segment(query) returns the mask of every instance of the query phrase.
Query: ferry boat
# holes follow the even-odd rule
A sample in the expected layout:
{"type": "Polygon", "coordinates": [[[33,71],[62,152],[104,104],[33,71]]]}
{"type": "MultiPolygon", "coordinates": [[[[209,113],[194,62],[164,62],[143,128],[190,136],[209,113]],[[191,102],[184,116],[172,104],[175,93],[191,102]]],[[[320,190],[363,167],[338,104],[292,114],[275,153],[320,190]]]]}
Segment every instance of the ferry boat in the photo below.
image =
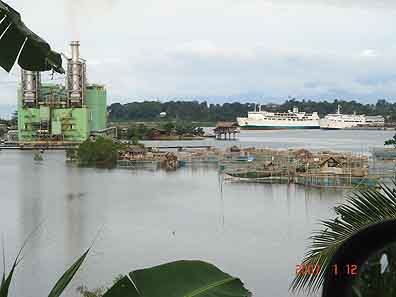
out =
{"type": "Polygon", "coordinates": [[[364,128],[365,127],[384,127],[385,121],[384,117],[380,116],[371,116],[351,114],[342,114],[340,105],[338,104],[337,113],[333,114],[327,114],[324,118],[320,120],[320,128],[330,130],[347,129],[360,127],[364,128]]]}
{"type": "Polygon", "coordinates": [[[316,112],[311,113],[299,112],[298,108],[294,107],[292,111],[290,110],[287,112],[270,112],[262,110],[262,105],[255,106],[255,111],[251,112],[248,112],[248,117],[238,117],[237,122],[241,129],[263,130],[278,129],[320,129],[320,119],[318,113],[316,112]]]}

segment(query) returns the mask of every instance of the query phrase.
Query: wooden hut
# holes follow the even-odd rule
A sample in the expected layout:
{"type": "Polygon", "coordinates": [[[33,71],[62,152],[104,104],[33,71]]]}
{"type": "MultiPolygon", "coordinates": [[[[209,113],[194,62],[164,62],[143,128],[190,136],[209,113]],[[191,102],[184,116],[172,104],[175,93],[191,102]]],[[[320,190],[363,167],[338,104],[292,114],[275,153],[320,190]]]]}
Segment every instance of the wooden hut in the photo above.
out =
{"type": "Polygon", "coordinates": [[[224,136],[224,140],[235,140],[238,133],[240,133],[238,124],[235,122],[218,122],[215,129],[214,130],[215,136],[216,134],[216,139],[221,140],[223,139],[223,134],[224,136]]]}

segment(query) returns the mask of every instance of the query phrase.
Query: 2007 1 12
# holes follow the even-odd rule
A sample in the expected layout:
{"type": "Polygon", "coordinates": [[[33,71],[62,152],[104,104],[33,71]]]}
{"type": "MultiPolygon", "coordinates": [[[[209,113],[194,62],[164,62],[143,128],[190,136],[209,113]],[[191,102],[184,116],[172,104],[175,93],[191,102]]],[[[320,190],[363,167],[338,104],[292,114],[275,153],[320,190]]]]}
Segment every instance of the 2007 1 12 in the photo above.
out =
{"type": "MultiPolygon", "coordinates": [[[[331,273],[332,273],[336,276],[340,275],[357,276],[358,274],[358,269],[357,265],[353,264],[348,264],[344,266],[341,266],[337,264],[335,264],[331,266],[331,273]]],[[[299,275],[317,275],[321,273],[321,266],[316,264],[299,264],[301,265],[296,265],[296,274],[299,275]]]]}

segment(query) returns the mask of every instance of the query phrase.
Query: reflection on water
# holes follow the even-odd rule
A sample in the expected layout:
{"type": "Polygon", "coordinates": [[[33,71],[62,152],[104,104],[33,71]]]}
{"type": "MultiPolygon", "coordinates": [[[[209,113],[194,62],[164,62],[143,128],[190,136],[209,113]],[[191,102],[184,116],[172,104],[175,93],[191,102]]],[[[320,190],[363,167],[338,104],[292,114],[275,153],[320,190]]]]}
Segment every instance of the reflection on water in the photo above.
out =
{"type": "Polygon", "coordinates": [[[301,261],[307,242],[307,238],[318,220],[328,218],[333,215],[332,207],[342,200],[342,192],[331,190],[305,189],[295,185],[244,184],[224,182],[219,176],[216,168],[210,165],[184,168],[175,172],[91,169],[66,166],[63,152],[45,152],[43,162],[35,163],[30,152],[0,152],[0,187],[2,191],[0,214],[1,231],[6,237],[7,255],[10,262],[16,249],[30,232],[44,220],[43,226],[30,242],[23,263],[19,268],[12,290],[12,296],[43,296],[47,294],[57,279],[68,265],[90,245],[98,231],[103,230],[95,243],[93,251],[65,296],[76,296],[74,289],[82,283],[94,287],[110,284],[112,279],[120,273],[179,259],[202,259],[213,263],[231,274],[241,277],[256,296],[289,297],[288,288],[297,264],[301,261]]]}

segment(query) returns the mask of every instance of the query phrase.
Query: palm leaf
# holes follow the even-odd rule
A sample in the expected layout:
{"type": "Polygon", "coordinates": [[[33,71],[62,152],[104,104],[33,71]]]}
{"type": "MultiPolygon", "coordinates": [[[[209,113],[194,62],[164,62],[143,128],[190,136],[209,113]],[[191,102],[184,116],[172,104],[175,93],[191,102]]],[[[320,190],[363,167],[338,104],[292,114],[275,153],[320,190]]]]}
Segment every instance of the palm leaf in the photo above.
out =
{"type": "Polygon", "coordinates": [[[57,282],[54,287],[50,292],[48,297],[59,297],[70,282],[84,261],[88,254],[90,250],[89,248],[81,257],[74,262],[71,266],[62,276],[57,282]]]}
{"type": "Polygon", "coordinates": [[[103,297],[180,297],[247,297],[252,295],[244,286],[240,279],[231,276],[223,272],[213,265],[200,261],[177,261],[170,263],[161,265],[151,268],[133,271],[127,276],[125,276],[106,292],[103,297]]]}
{"type": "Polygon", "coordinates": [[[18,64],[24,69],[34,71],[42,71],[53,70],[59,73],[63,73],[65,72],[62,66],[62,60],[60,54],[51,50],[50,45],[29,29],[26,26],[22,21],[19,13],[7,4],[0,0],[0,66],[8,72],[11,70],[17,59],[18,59],[18,64]]]}
{"type": "Polygon", "coordinates": [[[317,274],[300,274],[296,275],[290,286],[290,290],[294,293],[300,293],[302,292],[310,294],[318,291],[322,285],[324,281],[325,274],[329,267],[332,257],[341,245],[355,234],[369,226],[390,219],[396,219],[396,190],[385,185],[381,185],[379,189],[370,189],[354,192],[347,197],[345,203],[335,207],[336,219],[321,221],[322,229],[314,232],[312,236],[309,238],[312,242],[302,261],[302,265],[318,265],[321,271],[317,274]]]}

